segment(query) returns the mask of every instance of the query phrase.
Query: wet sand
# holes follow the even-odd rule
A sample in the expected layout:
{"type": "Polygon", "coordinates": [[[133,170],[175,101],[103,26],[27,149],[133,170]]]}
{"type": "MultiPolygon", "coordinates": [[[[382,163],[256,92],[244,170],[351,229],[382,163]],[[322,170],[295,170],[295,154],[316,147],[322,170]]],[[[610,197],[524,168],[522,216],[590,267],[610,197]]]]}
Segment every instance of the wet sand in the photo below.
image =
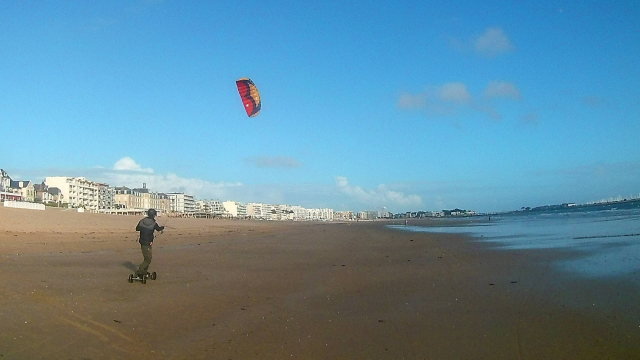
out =
{"type": "Polygon", "coordinates": [[[640,322],[637,287],[626,279],[598,280],[572,277],[558,272],[551,264],[576,255],[565,251],[547,250],[499,251],[460,235],[411,233],[385,229],[385,223],[307,223],[160,218],[168,227],[155,241],[151,270],[158,273],[157,281],[127,283],[127,277],[142,260],[134,229],[140,217],[102,215],[49,209],[42,211],[0,208],[0,359],[434,359],[640,359],[640,322]]]}

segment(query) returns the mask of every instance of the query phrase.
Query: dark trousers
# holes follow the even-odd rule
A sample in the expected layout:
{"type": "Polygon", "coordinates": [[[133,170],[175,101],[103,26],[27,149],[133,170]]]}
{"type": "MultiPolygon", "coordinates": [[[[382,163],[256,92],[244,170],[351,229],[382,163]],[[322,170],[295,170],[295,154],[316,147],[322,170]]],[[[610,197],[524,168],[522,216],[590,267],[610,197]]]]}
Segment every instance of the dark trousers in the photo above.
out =
{"type": "Polygon", "coordinates": [[[150,245],[142,245],[141,243],[141,249],[144,260],[140,265],[137,271],[136,270],[136,275],[146,275],[147,271],[152,260],[152,246],[150,245]]]}

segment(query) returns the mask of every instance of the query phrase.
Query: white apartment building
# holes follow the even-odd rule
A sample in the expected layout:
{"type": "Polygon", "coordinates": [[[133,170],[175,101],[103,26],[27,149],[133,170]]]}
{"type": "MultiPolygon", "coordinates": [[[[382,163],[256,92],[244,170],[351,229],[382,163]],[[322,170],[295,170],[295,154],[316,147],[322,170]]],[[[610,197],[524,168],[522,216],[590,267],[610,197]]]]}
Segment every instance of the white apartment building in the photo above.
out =
{"type": "Polygon", "coordinates": [[[211,214],[212,212],[210,203],[206,200],[197,200],[196,203],[197,209],[197,213],[211,214]]]}
{"type": "Polygon", "coordinates": [[[343,221],[347,221],[356,220],[356,215],[351,211],[336,211],[338,212],[334,212],[334,220],[343,221]]]}
{"type": "Polygon", "coordinates": [[[115,203],[116,205],[115,196],[115,189],[110,187],[108,184],[98,183],[98,209],[103,210],[110,210],[115,209],[115,203]]]}
{"type": "Polygon", "coordinates": [[[362,220],[374,220],[378,218],[379,216],[379,212],[377,211],[363,211],[358,213],[358,218],[362,220]]]}
{"type": "Polygon", "coordinates": [[[62,201],[71,207],[84,208],[90,210],[98,210],[99,198],[99,184],[91,181],[83,177],[46,177],[45,184],[49,187],[57,187],[61,192],[63,196],[62,201]]]}
{"type": "Polygon", "coordinates": [[[224,207],[219,200],[198,200],[196,202],[197,208],[197,212],[202,213],[216,215],[221,215],[225,213],[224,207]]]}
{"type": "Polygon", "coordinates": [[[198,208],[196,201],[192,195],[181,193],[166,193],[170,201],[171,211],[175,213],[182,214],[192,214],[196,213],[198,208]]]}
{"type": "Polygon", "coordinates": [[[2,169],[0,169],[0,191],[4,192],[9,190],[8,189],[10,188],[11,184],[11,179],[8,174],[7,172],[2,169]]]}
{"type": "Polygon", "coordinates": [[[260,203],[248,203],[246,207],[247,216],[258,219],[273,220],[286,221],[284,220],[301,221],[309,220],[322,221],[326,221],[333,220],[333,209],[307,209],[303,207],[295,205],[275,205],[260,203]]]}
{"type": "Polygon", "coordinates": [[[247,211],[247,215],[251,218],[258,219],[268,219],[269,215],[268,214],[268,210],[270,206],[265,204],[259,203],[249,203],[246,207],[247,211]]]}
{"type": "Polygon", "coordinates": [[[223,204],[224,208],[227,213],[233,217],[238,217],[242,218],[247,216],[247,206],[244,204],[238,202],[232,201],[224,201],[223,204]]]}
{"type": "Polygon", "coordinates": [[[334,212],[333,209],[323,208],[321,209],[308,209],[308,214],[307,218],[308,220],[317,221],[332,221],[334,216],[334,212]]]}
{"type": "Polygon", "coordinates": [[[309,215],[309,210],[300,206],[291,206],[290,210],[292,211],[291,216],[291,220],[300,221],[308,220],[307,219],[309,215]]]}

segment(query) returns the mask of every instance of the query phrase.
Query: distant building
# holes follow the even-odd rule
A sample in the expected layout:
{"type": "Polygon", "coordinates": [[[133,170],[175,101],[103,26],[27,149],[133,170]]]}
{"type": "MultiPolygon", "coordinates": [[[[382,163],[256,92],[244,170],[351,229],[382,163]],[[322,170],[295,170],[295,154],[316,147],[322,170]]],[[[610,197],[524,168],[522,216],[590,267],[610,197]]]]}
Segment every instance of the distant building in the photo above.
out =
{"type": "Polygon", "coordinates": [[[122,187],[115,187],[114,189],[115,207],[121,209],[143,209],[143,202],[141,194],[133,189],[124,186],[122,187]]]}
{"type": "Polygon", "coordinates": [[[45,180],[45,184],[49,187],[56,187],[61,191],[63,202],[67,204],[71,207],[80,208],[84,208],[90,210],[98,210],[99,198],[99,184],[82,177],[47,177],[45,180]]]}
{"type": "Polygon", "coordinates": [[[111,210],[115,209],[115,203],[116,205],[115,196],[115,189],[109,186],[108,184],[98,183],[98,209],[103,210],[111,210]]]}
{"type": "Polygon", "coordinates": [[[227,213],[233,217],[242,218],[247,217],[247,207],[246,205],[239,202],[233,201],[224,201],[223,204],[224,208],[227,213]]]}
{"type": "Polygon", "coordinates": [[[18,181],[10,180],[10,186],[14,193],[17,193],[21,195],[23,201],[34,202],[36,198],[35,189],[34,184],[30,181],[18,181]]]}
{"type": "Polygon", "coordinates": [[[209,214],[215,216],[220,216],[224,214],[224,208],[222,204],[219,200],[196,200],[197,211],[196,212],[204,214],[209,214]]]}
{"type": "Polygon", "coordinates": [[[18,192],[15,191],[15,189],[11,188],[11,183],[12,181],[8,174],[2,169],[0,169],[0,201],[6,201],[4,200],[15,201],[22,201],[22,195],[18,192]]]}
{"type": "Polygon", "coordinates": [[[8,174],[7,172],[2,169],[0,169],[0,192],[9,192],[9,188],[11,187],[11,179],[8,174]]]}
{"type": "Polygon", "coordinates": [[[246,206],[247,216],[254,219],[260,219],[265,220],[269,218],[268,210],[270,209],[270,206],[265,204],[259,203],[248,203],[246,206]]]}
{"type": "Polygon", "coordinates": [[[45,182],[41,182],[43,183],[34,185],[36,196],[36,201],[44,204],[57,203],[58,207],[63,201],[63,197],[62,193],[59,188],[55,187],[50,187],[45,184],[45,182]]]}
{"type": "Polygon", "coordinates": [[[333,214],[333,209],[323,208],[319,209],[308,209],[307,216],[307,220],[318,221],[329,221],[333,220],[334,212],[333,214]]]}
{"type": "Polygon", "coordinates": [[[185,214],[187,215],[196,213],[197,209],[196,201],[192,195],[181,193],[166,193],[170,201],[170,208],[171,212],[178,214],[185,214]]]}
{"type": "Polygon", "coordinates": [[[289,210],[290,211],[289,218],[290,220],[299,221],[303,221],[308,219],[309,215],[309,210],[300,206],[291,206],[289,210]]]}
{"type": "Polygon", "coordinates": [[[335,214],[334,215],[333,219],[337,221],[349,221],[356,220],[357,216],[351,211],[337,211],[333,213],[335,214]]]}
{"type": "Polygon", "coordinates": [[[358,218],[362,220],[373,220],[377,219],[379,214],[378,211],[363,211],[358,213],[358,218]]]}
{"type": "Polygon", "coordinates": [[[152,208],[157,210],[158,214],[166,214],[171,212],[171,201],[168,195],[163,193],[149,191],[149,190],[144,183],[142,188],[137,188],[131,189],[127,187],[119,187],[113,188],[115,199],[115,203],[114,208],[121,208],[135,210],[144,210],[152,208]]]}

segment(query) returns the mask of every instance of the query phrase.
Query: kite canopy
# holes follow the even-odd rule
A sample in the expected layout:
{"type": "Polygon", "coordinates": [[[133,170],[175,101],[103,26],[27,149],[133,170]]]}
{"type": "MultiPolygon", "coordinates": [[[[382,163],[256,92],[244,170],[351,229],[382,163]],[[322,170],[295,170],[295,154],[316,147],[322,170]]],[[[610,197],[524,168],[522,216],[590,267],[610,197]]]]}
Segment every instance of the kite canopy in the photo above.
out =
{"type": "Polygon", "coordinates": [[[254,83],[250,79],[246,78],[242,78],[236,81],[237,87],[244,106],[246,112],[249,117],[253,117],[258,115],[261,109],[261,103],[260,96],[256,87],[254,83]]]}

